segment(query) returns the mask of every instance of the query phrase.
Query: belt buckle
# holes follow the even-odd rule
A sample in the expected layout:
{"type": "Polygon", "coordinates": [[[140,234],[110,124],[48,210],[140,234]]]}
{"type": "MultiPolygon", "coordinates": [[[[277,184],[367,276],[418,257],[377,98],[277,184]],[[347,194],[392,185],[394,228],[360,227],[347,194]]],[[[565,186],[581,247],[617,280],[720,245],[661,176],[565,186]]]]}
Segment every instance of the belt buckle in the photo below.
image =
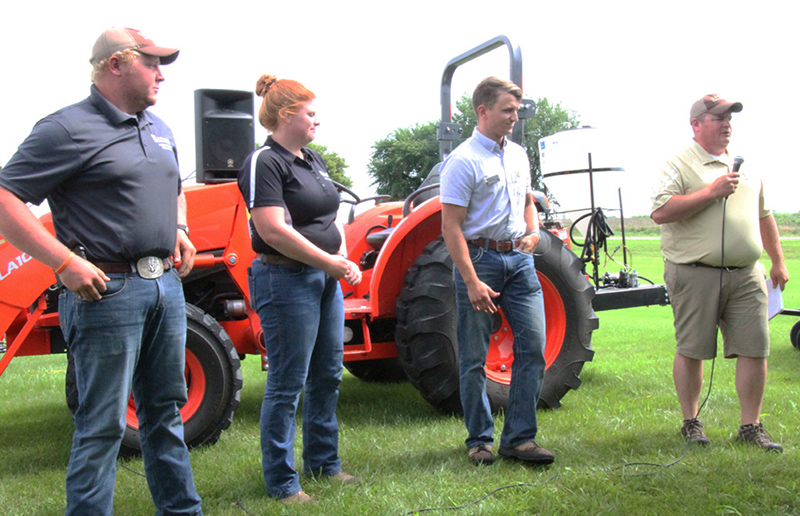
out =
{"type": "Polygon", "coordinates": [[[139,259],[136,263],[136,268],[139,276],[145,279],[155,279],[161,277],[164,272],[164,268],[163,259],[153,256],[147,256],[139,259]]]}

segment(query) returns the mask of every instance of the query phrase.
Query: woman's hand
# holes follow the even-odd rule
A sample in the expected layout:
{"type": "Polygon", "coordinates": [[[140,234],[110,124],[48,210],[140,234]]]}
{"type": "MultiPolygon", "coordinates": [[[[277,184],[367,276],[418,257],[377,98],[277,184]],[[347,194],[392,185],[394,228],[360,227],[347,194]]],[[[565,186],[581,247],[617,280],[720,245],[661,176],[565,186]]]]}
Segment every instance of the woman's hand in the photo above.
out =
{"type": "Polygon", "coordinates": [[[340,255],[331,255],[331,258],[329,266],[325,268],[325,272],[336,279],[344,279],[349,285],[356,285],[360,283],[361,279],[361,272],[357,265],[353,262],[340,255]]]}
{"type": "Polygon", "coordinates": [[[349,284],[353,286],[357,285],[361,282],[362,274],[357,264],[353,262],[348,260],[349,268],[348,272],[344,277],[345,281],[349,284]]]}

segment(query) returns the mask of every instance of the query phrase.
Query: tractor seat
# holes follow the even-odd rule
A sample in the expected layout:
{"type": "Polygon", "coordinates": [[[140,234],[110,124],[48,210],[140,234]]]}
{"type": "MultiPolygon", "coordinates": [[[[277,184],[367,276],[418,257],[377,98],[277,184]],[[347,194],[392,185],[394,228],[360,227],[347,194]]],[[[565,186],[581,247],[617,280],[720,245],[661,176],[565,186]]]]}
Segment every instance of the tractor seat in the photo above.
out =
{"type": "MultiPolygon", "coordinates": [[[[442,164],[440,161],[431,170],[416,192],[430,185],[438,185],[440,182],[440,175],[439,171],[442,164]]],[[[438,188],[433,188],[426,191],[414,194],[413,202],[413,206],[418,205],[440,194],[438,188]]]]}
{"type": "MultiPolygon", "coordinates": [[[[433,188],[423,192],[418,192],[429,185],[438,185],[440,177],[439,172],[442,163],[437,163],[433,168],[417,190],[408,197],[412,199],[411,207],[415,206],[434,197],[439,194],[439,188],[433,188]]],[[[366,241],[375,251],[380,250],[394,229],[394,226],[380,230],[369,232],[366,237],[366,241]]]]}
{"type": "Polygon", "coordinates": [[[375,250],[380,250],[387,239],[394,229],[393,227],[392,227],[378,231],[374,231],[368,234],[366,238],[366,242],[375,250]]]}

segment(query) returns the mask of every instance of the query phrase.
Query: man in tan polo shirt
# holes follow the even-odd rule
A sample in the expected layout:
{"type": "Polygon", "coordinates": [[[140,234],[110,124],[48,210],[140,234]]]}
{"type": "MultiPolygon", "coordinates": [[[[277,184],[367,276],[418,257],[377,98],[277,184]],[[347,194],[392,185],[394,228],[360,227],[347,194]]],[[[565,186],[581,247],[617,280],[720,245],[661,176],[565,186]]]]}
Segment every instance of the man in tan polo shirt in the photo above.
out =
{"type": "Polygon", "coordinates": [[[703,380],[703,361],[716,357],[718,327],[722,332],[725,358],[736,358],[736,390],[740,401],[741,421],[737,439],[766,449],[780,452],[784,449],[772,440],[759,421],[766,382],[769,345],[766,280],[782,290],[789,278],[785,265],[777,227],[771,211],[766,208],[762,182],[754,171],[733,172],[734,158],[727,150],[731,135],[731,117],[742,110],[742,103],[729,102],[714,95],[706,95],[693,104],[689,115],[694,137],[690,145],[664,164],[653,201],[651,217],[661,228],[661,247],[665,262],[665,280],[673,309],[677,348],[673,368],[673,376],[684,419],[681,433],[688,442],[705,445],[710,443],[698,418],[698,408],[703,380]],[[772,262],[768,280],[763,267],[758,260],[765,249],[772,262]]]}

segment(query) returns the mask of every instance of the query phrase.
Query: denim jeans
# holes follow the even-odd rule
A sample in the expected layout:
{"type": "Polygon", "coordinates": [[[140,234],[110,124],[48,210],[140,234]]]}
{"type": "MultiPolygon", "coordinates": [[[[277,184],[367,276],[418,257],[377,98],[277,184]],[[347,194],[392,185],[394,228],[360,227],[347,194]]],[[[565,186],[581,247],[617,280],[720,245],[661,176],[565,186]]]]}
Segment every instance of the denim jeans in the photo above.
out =
{"type": "Polygon", "coordinates": [[[250,271],[249,282],[251,305],[260,317],[269,363],[269,368],[260,418],[262,462],[267,494],[278,499],[292,496],[301,490],[298,473],[294,467],[294,440],[296,432],[296,415],[300,393],[304,390],[302,411],[303,449],[303,467],[305,474],[332,475],[342,470],[338,452],[338,425],[336,411],[342,374],[344,313],[342,292],[338,281],[319,269],[310,266],[265,264],[255,259],[250,271]]]}
{"type": "MultiPolygon", "coordinates": [[[[495,301],[502,309],[512,331],[514,357],[508,403],[500,444],[505,447],[515,447],[535,439],[537,432],[537,418],[536,409],[542,386],[545,369],[544,349],[546,340],[543,298],[532,255],[518,250],[499,252],[469,244],[469,250],[471,261],[479,279],[501,295],[495,301]]],[[[454,271],[458,317],[457,336],[460,365],[460,393],[468,435],[466,443],[469,448],[493,442],[494,423],[486,391],[486,375],[484,367],[490,341],[493,315],[475,311],[470,302],[466,285],[456,267],[454,271]]]]}
{"type": "Polygon", "coordinates": [[[157,515],[201,514],[201,501],[195,489],[188,451],[183,438],[183,426],[179,408],[188,401],[184,374],[186,318],[182,284],[173,268],[156,280],[145,280],[134,274],[108,274],[110,280],[101,300],[89,303],[67,290],[61,293],[59,308],[61,326],[71,353],[74,357],[79,406],[74,416],[75,429],[66,480],[67,500],[66,515],[112,515],[117,456],[126,426],[126,414],[131,388],[135,399],[146,476],[157,515]]]}

